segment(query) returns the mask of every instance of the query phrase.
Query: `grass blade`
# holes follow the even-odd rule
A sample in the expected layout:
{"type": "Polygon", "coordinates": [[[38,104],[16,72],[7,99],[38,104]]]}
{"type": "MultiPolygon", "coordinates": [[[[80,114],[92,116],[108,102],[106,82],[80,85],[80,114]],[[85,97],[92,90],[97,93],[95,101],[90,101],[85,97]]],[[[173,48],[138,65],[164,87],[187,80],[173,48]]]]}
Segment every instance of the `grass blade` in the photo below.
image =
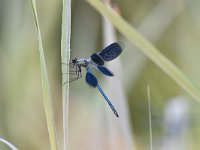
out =
{"type": "Polygon", "coordinates": [[[128,23],[120,16],[116,13],[106,7],[101,1],[97,0],[87,0],[99,13],[107,17],[113,25],[114,26],[129,40],[134,44],[150,59],[167,74],[178,84],[195,99],[199,102],[200,102],[200,90],[198,86],[193,82],[185,75],[181,72],[179,68],[177,67],[161,53],[160,53],[158,49],[154,46],[147,40],[133,27],[128,23]]]}
{"type": "Polygon", "coordinates": [[[0,142],[4,143],[5,144],[13,150],[18,150],[13,144],[6,140],[2,138],[0,138],[0,142]]]}
{"type": "MultiPolygon", "coordinates": [[[[62,28],[61,47],[61,54],[62,64],[69,64],[70,58],[70,46],[71,28],[71,0],[63,0],[63,4],[62,19],[62,28]]],[[[69,111],[69,82],[66,83],[66,81],[69,81],[69,67],[66,65],[62,65],[62,84],[63,82],[62,90],[63,116],[63,138],[64,150],[67,150],[68,146],[68,129],[69,111]]]]}
{"type": "Polygon", "coordinates": [[[45,61],[43,46],[42,41],[41,33],[40,31],[38,18],[37,13],[36,5],[35,0],[31,0],[32,9],[35,21],[36,29],[37,29],[38,41],[39,46],[40,64],[42,80],[43,93],[44,101],[44,105],[47,122],[47,124],[50,140],[51,149],[53,150],[57,150],[57,144],[56,131],[54,119],[54,115],[53,111],[52,100],[51,96],[50,87],[48,79],[47,71],[45,61]]]}
{"type": "Polygon", "coordinates": [[[148,102],[148,106],[149,120],[149,129],[150,143],[150,150],[153,150],[152,137],[152,122],[151,115],[152,117],[151,112],[151,98],[150,91],[150,87],[148,84],[147,89],[148,102]]]}

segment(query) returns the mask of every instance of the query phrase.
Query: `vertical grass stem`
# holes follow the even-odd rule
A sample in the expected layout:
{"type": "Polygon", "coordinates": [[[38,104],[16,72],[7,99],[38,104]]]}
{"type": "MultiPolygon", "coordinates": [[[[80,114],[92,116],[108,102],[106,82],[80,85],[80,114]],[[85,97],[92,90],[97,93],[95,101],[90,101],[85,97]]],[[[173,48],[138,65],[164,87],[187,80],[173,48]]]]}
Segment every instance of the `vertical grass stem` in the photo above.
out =
{"type": "MultiPolygon", "coordinates": [[[[71,0],[63,0],[62,20],[62,28],[61,47],[61,58],[62,64],[69,64],[70,58],[70,47],[71,29],[71,0]]],[[[68,130],[69,112],[69,82],[68,82],[65,84],[64,84],[66,81],[69,81],[69,69],[67,65],[62,65],[62,85],[63,83],[62,90],[62,96],[63,114],[63,145],[64,150],[67,150],[68,146],[68,130]]]]}

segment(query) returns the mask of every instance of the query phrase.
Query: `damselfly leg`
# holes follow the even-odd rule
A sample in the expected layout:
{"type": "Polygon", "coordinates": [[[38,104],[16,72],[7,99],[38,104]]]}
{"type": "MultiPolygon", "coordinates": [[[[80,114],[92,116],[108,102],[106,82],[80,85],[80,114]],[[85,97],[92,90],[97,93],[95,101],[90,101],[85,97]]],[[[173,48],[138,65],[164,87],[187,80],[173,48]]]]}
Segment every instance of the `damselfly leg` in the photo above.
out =
{"type": "Polygon", "coordinates": [[[75,66],[75,70],[70,70],[69,73],[63,73],[63,75],[68,74],[74,76],[76,77],[70,78],[70,80],[62,84],[65,84],[69,82],[71,82],[77,80],[82,77],[82,75],[81,66],[77,65],[75,65],[74,67],[73,65],[73,69],[75,66]]]}

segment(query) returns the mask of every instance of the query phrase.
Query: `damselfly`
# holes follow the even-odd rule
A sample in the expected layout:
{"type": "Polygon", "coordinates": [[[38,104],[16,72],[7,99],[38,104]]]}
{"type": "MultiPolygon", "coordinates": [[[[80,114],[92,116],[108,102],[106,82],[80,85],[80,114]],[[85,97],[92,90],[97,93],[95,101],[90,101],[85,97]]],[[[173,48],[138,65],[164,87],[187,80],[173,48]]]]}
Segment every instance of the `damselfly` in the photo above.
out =
{"type": "Polygon", "coordinates": [[[76,69],[75,70],[70,72],[70,74],[73,74],[77,76],[69,81],[70,82],[76,80],[82,77],[82,73],[81,71],[82,67],[86,68],[86,72],[85,81],[92,87],[97,87],[100,92],[107,102],[115,115],[118,117],[120,117],[119,116],[116,110],[106,95],[101,88],[99,84],[97,79],[92,72],[92,68],[94,68],[98,70],[105,75],[110,76],[114,76],[114,74],[104,66],[104,63],[112,60],[116,58],[120,55],[122,51],[122,47],[120,43],[119,42],[115,42],[102,50],[100,52],[92,54],[90,57],[86,58],[79,58],[81,59],[73,58],[71,61],[71,66],[76,69]]]}

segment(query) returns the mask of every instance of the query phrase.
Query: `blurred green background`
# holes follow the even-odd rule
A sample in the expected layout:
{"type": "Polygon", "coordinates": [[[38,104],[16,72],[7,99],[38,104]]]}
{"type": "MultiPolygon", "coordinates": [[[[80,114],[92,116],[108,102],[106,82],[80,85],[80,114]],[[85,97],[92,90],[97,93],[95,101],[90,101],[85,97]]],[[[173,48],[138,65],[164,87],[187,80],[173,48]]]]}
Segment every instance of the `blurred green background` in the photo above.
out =
{"type": "MultiPolygon", "coordinates": [[[[121,82],[117,85],[112,85],[104,76],[97,73],[98,80],[109,97],[113,97],[112,90],[117,97],[119,93],[114,86],[122,87],[120,91],[124,94],[123,107],[121,107],[120,101],[111,100],[119,111],[121,117],[117,120],[104,102],[102,97],[97,90],[89,88],[85,83],[83,70],[83,78],[75,82],[70,83],[70,107],[69,134],[69,146],[71,150],[109,150],[113,149],[118,150],[145,150],[150,149],[149,138],[149,120],[147,90],[147,86],[150,85],[151,99],[151,109],[153,142],[153,149],[166,150],[198,150],[200,147],[200,127],[199,117],[200,113],[199,104],[186,93],[169,77],[147,58],[133,45],[125,38],[121,34],[117,32],[117,40],[123,41],[125,46],[123,52],[118,60],[111,62],[111,64],[120,63],[121,72],[115,72],[115,68],[109,67],[119,78],[121,82]]],[[[50,149],[46,120],[44,111],[37,38],[30,2],[26,0],[0,0],[0,137],[4,138],[12,143],[21,150],[43,150],[50,149]]],[[[122,17],[135,27],[165,55],[196,83],[200,84],[200,71],[199,67],[200,61],[200,15],[200,0],[112,0],[118,6],[122,17]]],[[[62,75],[61,70],[61,58],[60,54],[61,42],[61,25],[62,1],[48,0],[50,1],[41,1],[37,0],[37,6],[39,19],[43,40],[46,61],[53,100],[59,143],[60,148],[62,144],[62,112],[61,89],[62,85],[61,80],[62,75]]],[[[103,31],[102,18],[85,0],[72,0],[72,22],[71,45],[71,57],[87,57],[105,47],[103,31]]],[[[5,150],[9,149],[4,144],[0,143],[0,149],[5,150]]]]}

